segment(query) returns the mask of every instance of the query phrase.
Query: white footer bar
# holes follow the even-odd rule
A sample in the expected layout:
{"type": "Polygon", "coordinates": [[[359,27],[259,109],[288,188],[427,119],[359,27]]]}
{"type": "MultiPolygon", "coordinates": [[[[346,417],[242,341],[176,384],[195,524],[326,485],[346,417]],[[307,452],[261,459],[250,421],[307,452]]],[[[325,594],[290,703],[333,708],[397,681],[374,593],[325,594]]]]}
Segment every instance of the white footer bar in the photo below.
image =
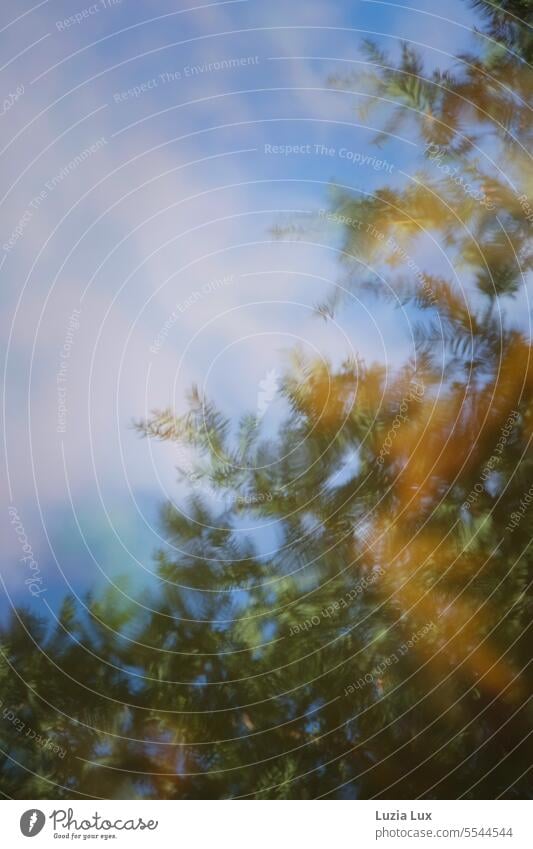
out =
{"type": "Polygon", "coordinates": [[[5,800],[1,803],[2,845],[6,847],[31,846],[35,849],[64,845],[128,847],[147,846],[199,849],[297,849],[366,849],[370,847],[444,847],[507,847],[511,849],[533,849],[533,829],[530,823],[533,806],[529,801],[385,801],[100,801],[80,801],[70,802],[5,800]]]}

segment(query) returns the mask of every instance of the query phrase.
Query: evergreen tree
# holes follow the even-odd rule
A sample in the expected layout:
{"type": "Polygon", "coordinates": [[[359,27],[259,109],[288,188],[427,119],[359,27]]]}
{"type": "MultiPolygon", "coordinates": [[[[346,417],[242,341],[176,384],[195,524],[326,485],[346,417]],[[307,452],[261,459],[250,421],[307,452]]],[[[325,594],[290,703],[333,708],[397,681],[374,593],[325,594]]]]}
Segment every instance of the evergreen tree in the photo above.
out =
{"type": "MultiPolygon", "coordinates": [[[[143,595],[143,614],[114,595],[89,600],[88,615],[66,602],[55,632],[21,611],[0,634],[3,658],[0,698],[26,725],[67,751],[63,759],[21,734],[10,720],[0,724],[3,793],[12,797],[295,798],[459,798],[532,797],[528,745],[531,723],[529,661],[533,520],[530,498],[533,379],[529,338],[504,313],[531,268],[528,151],[530,141],[531,35],[526,25],[531,2],[476,3],[485,23],[478,53],[457,57],[457,68],[426,74],[421,56],[406,44],[397,64],[374,45],[365,45],[371,68],[363,80],[384,126],[377,143],[407,125],[424,143],[417,179],[402,188],[383,187],[367,198],[333,190],[330,217],[342,230],[344,257],[341,280],[348,291],[386,298],[377,273],[385,272],[395,298],[417,310],[416,358],[388,374],[383,366],[348,359],[338,368],[311,361],[295,350],[279,390],[291,412],[275,434],[268,434],[257,417],[245,416],[236,426],[194,389],[186,416],[164,409],[138,425],[142,435],[187,447],[195,458],[190,494],[183,509],[167,505],[162,516],[168,544],[158,555],[159,591],[143,595]],[[468,298],[452,279],[412,262],[422,231],[433,233],[472,283],[468,298]],[[260,552],[255,535],[241,531],[255,523],[276,533],[271,553],[260,552]],[[377,272],[372,278],[361,274],[361,259],[377,272]]],[[[333,294],[318,309],[326,319],[343,305],[333,294]]],[[[361,76],[330,81],[334,85],[362,84],[361,76]]]]}

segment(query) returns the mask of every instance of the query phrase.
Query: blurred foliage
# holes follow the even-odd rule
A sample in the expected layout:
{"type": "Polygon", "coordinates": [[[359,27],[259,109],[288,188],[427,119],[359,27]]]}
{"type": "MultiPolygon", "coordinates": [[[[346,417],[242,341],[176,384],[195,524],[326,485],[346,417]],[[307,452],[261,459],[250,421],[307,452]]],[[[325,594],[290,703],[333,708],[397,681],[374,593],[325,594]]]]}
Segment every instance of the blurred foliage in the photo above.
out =
{"type": "MultiPolygon", "coordinates": [[[[387,297],[377,281],[361,272],[360,258],[395,282],[391,296],[418,307],[417,358],[388,374],[382,365],[348,360],[338,369],[314,363],[295,350],[280,391],[291,412],[276,434],[268,436],[254,416],[245,416],[236,429],[211,402],[193,389],[187,415],[162,410],[137,426],[143,435],[184,447],[195,459],[186,509],[166,505],[163,519],[168,545],[157,556],[158,591],[144,592],[140,606],[126,604],[119,592],[89,600],[86,613],[67,600],[54,632],[29,613],[17,610],[1,630],[0,699],[26,725],[67,751],[61,759],[0,717],[1,785],[4,795],[19,798],[227,798],[313,798],[328,794],[338,798],[483,798],[531,796],[530,636],[533,511],[520,506],[532,478],[533,375],[529,340],[504,316],[504,304],[515,295],[532,263],[530,229],[520,195],[532,196],[528,151],[531,139],[531,30],[518,22],[531,16],[531,2],[476,3],[482,22],[478,54],[457,57],[457,68],[426,76],[421,56],[406,44],[396,65],[374,45],[365,46],[370,69],[364,76],[370,104],[384,119],[378,143],[408,122],[426,147],[417,177],[404,188],[384,187],[366,199],[334,192],[330,211],[342,228],[346,288],[387,297]],[[404,261],[415,256],[421,231],[429,232],[463,264],[474,284],[470,297],[454,281],[404,261]],[[252,535],[239,533],[243,520],[276,530],[273,552],[259,554],[252,535]],[[443,173],[443,162],[482,193],[483,204],[443,173]],[[489,167],[478,146],[487,140],[495,167],[489,167]],[[347,217],[365,222],[364,231],[346,224],[347,217]],[[509,530],[513,511],[521,520],[509,530]]],[[[333,295],[318,308],[325,321],[343,304],[333,295]]],[[[361,76],[331,82],[361,87],[361,76]]]]}

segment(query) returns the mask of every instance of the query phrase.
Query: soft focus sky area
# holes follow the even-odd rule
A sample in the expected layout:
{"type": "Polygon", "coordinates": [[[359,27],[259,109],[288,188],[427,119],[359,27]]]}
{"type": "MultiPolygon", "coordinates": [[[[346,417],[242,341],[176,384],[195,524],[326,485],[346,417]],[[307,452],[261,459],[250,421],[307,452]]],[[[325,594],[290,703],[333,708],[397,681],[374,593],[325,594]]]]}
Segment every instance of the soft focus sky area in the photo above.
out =
{"type": "MultiPolygon", "coordinates": [[[[138,439],[131,422],[167,405],[183,412],[187,390],[194,382],[232,418],[257,409],[262,381],[282,374],[288,350],[298,343],[306,353],[338,363],[351,352],[394,368],[412,354],[412,316],[372,300],[354,303],[329,324],[313,315],[313,308],[340,278],[337,230],[294,241],[272,239],[273,225],[311,222],[327,206],[330,181],[365,193],[385,184],[402,185],[420,153],[416,138],[399,135],[380,151],[372,143],[377,117],[370,114],[367,127],[355,111],[356,96],[327,88],[328,74],[356,69],[361,39],[371,37],[396,55],[400,38],[421,45],[430,68],[450,64],[451,55],[472,44],[471,15],[463,1],[412,3],[252,0],[212,3],[169,0],[76,2],[3,0],[0,16],[1,98],[18,93],[1,116],[2,176],[0,254],[3,305],[0,316],[4,387],[1,574],[6,595],[2,604],[35,603],[24,586],[25,566],[7,509],[15,507],[47,587],[47,602],[54,608],[69,590],[79,594],[127,574],[133,597],[153,578],[153,553],[162,542],[157,510],[167,500],[183,499],[175,468],[179,459],[173,446],[138,439]],[[385,171],[357,164],[338,154],[341,149],[387,161],[385,171]],[[266,145],[311,145],[311,152],[287,156],[265,150],[266,145]],[[243,59],[239,67],[209,70],[209,63],[243,59]],[[59,385],[66,410],[58,433],[59,385]],[[67,27],[62,21],[85,10],[87,16],[67,27]],[[316,153],[315,144],[335,151],[316,153]]],[[[435,269],[448,267],[438,245],[428,242],[419,248],[435,269]]],[[[265,427],[279,415],[274,402],[265,415],[265,427]]]]}

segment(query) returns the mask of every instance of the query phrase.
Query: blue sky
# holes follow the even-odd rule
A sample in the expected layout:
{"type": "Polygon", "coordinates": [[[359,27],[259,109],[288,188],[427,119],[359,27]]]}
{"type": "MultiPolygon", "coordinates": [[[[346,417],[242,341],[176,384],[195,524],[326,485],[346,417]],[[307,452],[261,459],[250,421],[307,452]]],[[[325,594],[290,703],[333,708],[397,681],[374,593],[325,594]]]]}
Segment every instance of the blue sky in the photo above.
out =
{"type": "Polygon", "coordinates": [[[353,94],[328,90],[327,75],[357,67],[359,40],[370,36],[395,54],[399,38],[419,43],[430,67],[450,63],[449,55],[471,44],[471,16],[464,2],[447,3],[444,20],[435,17],[435,3],[329,2],[263,2],[193,3],[185,10],[170,2],[70,3],[51,0],[35,5],[7,0],[0,14],[3,96],[23,90],[2,115],[2,297],[0,340],[6,379],[4,457],[9,475],[2,484],[4,542],[0,570],[12,600],[28,602],[18,542],[8,521],[7,506],[15,504],[46,580],[52,606],[71,587],[78,592],[126,573],[134,586],[152,579],[154,550],[161,542],[157,508],[167,499],[180,500],[172,447],[139,440],[130,424],[155,407],[185,408],[185,391],[195,381],[232,417],[256,408],[260,383],[271,372],[282,373],[286,350],[298,342],[306,351],[338,361],[351,349],[369,359],[386,359],[391,369],[412,351],[410,316],[357,301],[331,326],[319,321],[311,310],[339,277],[337,240],[316,244],[273,241],[269,229],[278,222],[309,220],[326,206],[330,181],[364,192],[398,181],[419,153],[413,138],[399,137],[379,153],[372,146],[373,129],[356,116],[353,94]],[[356,164],[340,151],[387,159],[392,173],[356,164]],[[58,433],[58,385],[64,389],[64,433],[58,433]],[[311,152],[271,153],[276,146],[298,146],[311,152]],[[334,153],[316,153],[316,144],[334,153]]]}

